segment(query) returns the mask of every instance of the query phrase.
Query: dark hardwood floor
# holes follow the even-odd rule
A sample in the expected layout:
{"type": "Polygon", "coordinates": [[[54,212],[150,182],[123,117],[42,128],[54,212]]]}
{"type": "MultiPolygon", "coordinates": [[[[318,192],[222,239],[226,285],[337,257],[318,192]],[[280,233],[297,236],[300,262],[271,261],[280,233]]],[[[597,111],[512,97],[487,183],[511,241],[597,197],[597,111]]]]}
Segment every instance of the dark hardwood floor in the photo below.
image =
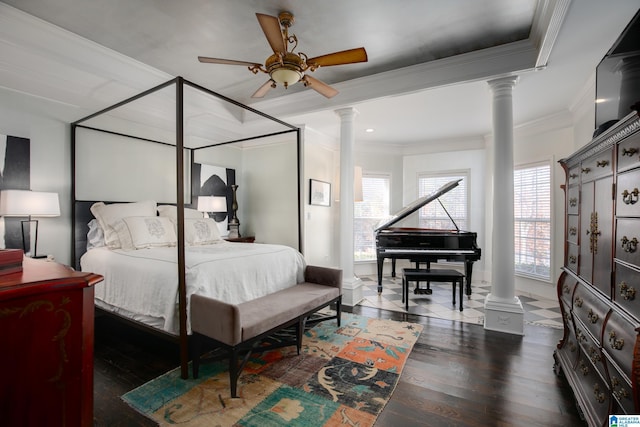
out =
{"type": "MultiPolygon", "coordinates": [[[[579,416],[572,393],[564,379],[556,376],[553,371],[553,351],[561,334],[560,330],[526,325],[524,337],[488,331],[477,325],[356,306],[347,310],[370,317],[409,321],[426,325],[411,354],[396,389],[375,425],[379,427],[394,426],[586,426],[579,416]]],[[[152,426],[156,424],[141,415],[120,400],[121,395],[179,365],[178,351],[175,345],[144,333],[106,317],[97,317],[96,322],[94,408],[94,426],[152,426]]]]}

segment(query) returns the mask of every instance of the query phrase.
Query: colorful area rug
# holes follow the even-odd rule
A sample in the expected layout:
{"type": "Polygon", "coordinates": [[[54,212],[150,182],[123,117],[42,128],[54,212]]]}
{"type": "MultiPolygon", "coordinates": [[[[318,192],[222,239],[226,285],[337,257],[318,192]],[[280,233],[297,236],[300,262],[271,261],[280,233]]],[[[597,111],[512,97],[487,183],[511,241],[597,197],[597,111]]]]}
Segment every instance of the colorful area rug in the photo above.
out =
{"type": "Polygon", "coordinates": [[[246,366],[238,382],[238,398],[231,399],[226,360],[201,364],[199,379],[181,380],[179,368],[169,372],[124,395],[122,399],[135,409],[164,426],[174,425],[189,426],[253,426],[257,427],[280,426],[371,426],[391,396],[410,352],[422,330],[422,325],[387,320],[373,319],[343,312],[341,328],[337,328],[335,320],[323,321],[305,333],[301,355],[297,355],[295,346],[254,355],[246,366]]]}

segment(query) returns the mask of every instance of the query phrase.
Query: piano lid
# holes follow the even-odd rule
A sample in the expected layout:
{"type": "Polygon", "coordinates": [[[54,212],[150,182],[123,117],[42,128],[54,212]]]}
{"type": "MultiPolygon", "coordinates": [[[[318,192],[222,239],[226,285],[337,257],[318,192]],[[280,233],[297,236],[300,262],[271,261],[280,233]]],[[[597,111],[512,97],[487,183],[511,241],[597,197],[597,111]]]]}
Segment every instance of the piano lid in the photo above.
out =
{"type": "Polygon", "coordinates": [[[445,184],[435,191],[414,201],[392,216],[391,218],[380,225],[373,231],[377,232],[387,228],[411,214],[432,201],[437,199],[441,196],[457,186],[462,179],[463,178],[451,181],[445,184]]]}

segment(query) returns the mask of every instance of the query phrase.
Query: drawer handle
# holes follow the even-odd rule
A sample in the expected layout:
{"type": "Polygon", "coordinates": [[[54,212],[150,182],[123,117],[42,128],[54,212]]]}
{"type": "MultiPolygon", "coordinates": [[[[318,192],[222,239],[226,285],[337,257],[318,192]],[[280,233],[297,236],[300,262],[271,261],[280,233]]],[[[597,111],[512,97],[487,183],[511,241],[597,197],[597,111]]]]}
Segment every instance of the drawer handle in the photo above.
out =
{"type": "Polygon", "coordinates": [[[575,305],[578,307],[582,307],[583,303],[583,302],[582,298],[578,297],[577,296],[574,300],[575,305]]]}
{"type": "Polygon", "coordinates": [[[609,334],[609,340],[610,346],[612,349],[621,350],[624,346],[624,339],[616,339],[616,332],[612,330],[611,330],[609,334]]]}
{"type": "Polygon", "coordinates": [[[622,156],[627,156],[632,157],[638,150],[635,148],[629,148],[631,149],[624,148],[622,151],[622,156]]]}
{"type": "Polygon", "coordinates": [[[597,349],[591,346],[589,350],[591,361],[595,364],[596,364],[601,361],[601,357],[597,349]]]}
{"type": "Polygon", "coordinates": [[[576,335],[577,340],[579,343],[582,342],[586,342],[587,340],[587,339],[584,334],[581,330],[577,330],[576,335]]]}
{"type": "Polygon", "coordinates": [[[577,348],[576,344],[571,341],[569,344],[569,348],[571,352],[575,352],[577,348]]]}
{"type": "Polygon", "coordinates": [[[597,401],[599,402],[597,403],[604,403],[605,401],[605,394],[604,392],[600,392],[599,384],[595,383],[594,386],[593,391],[597,401]]]}
{"type": "Polygon", "coordinates": [[[572,174],[571,175],[570,173],[569,178],[572,179],[578,178],[579,175],[574,173],[572,174]]]}
{"type": "Polygon", "coordinates": [[[570,289],[568,285],[566,284],[564,284],[563,289],[563,293],[568,294],[570,291],[570,289]]]}
{"type": "Polygon", "coordinates": [[[635,296],[636,292],[634,288],[629,286],[625,281],[621,281],[619,285],[620,289],[620,294],[626,302],[627,301],[631,301],[635,299],[635,296]]]}
{"type": "Polygon", "coordinates": [[[577,227],[570,227],[569,230],[569,235],[574,236],[577,234],[577,227]]]}
{"type": "Polygon", "coordinates": [[[573,207],[577,206],[577,198],[570,198],[569,200],[569,204],[572,208],[573,207]]]}
{"type": "Polygon", "coordinates": [[[605,167],[609,165],[609,161],[607,160],[603,160],[601,161],[597,161],[596,164],[597,167],[605,167]]]}
{"type": "Polygon", "coordinates": [[[635,252],[637,249],[638,239],[635,237],[631,239],[628,239],[627,236],[623,236],[621,240],[621,245],[624,251],[624,252],[631,253],[635,252]]]}
{"type": "Polygon", "coordinates": [[[574,255],[570,255],[569,258],[569,263],[572,264],[576,264],[577,260],[576,256],[574,255]]]}
{"type": "Polygon", "coordinates": [[[599,317],[596,313],[594,313],[592,309],[590,309],[588,315],[588,317],[592,324],[594,324],[598,321],[599,317]]]}
{"type": "Polygon", "coordinates": [[[623,202],[628,205],[630,205],[635,204],[638,200],[638,198],[640,191],[637,187],[630,191],[629,191],[625,189],[621,194],[623,198],[623,202]]]}
{"type": "Polygon", "coordinates": [[[583,360],[582,361],[581,359],[579,368],[583,375],[586,376],[589,374],[589,369],[587,365],[585,364],[583,360]]]}
{"type": "Polygon", "coordinates": [[[581,169],[582,173],[587,174],[591,171],[591,169],[587,167],[588,168],[583,168],[581,169]]]}

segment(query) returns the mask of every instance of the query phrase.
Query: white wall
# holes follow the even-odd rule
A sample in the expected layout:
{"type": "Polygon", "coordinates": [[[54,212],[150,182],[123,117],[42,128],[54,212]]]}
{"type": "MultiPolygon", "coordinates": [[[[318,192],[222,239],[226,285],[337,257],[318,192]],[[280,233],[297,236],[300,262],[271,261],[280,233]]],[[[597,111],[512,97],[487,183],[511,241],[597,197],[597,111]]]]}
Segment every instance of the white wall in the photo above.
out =
{"type": "Polygon", "coordinates": [[[243,150],[243,165],[241,178],[244,188],[243,194],[244,218],[239,218],[242,228],[245,223],[243,235],[255,235],[256,242],[274,243],[286,245],[299,249],[298,238],[299,215],[298,206],[297,145],[295,132],[281,136],[281,140],[265,145],[259,145],[243,150]]]}
{"type": "Polygon", "coordinates": [[[339,184],[337,180],[339,167],[339,161],[336,151],[336,141],[307,127],[304,131],[303,192],[302,204],[303,208],[304,239],[303,253],[308,264],[324,266],[339,266],[338,232],[339,218],[339,184]],[[331,206],[327,207],[309,204],[310,196],[310,179],[320,180],[331,184],[331,206]]]}
{"type": "MultiPolygon", "coordinates": [[[[30,167],[31,190],[57,192],[59,195],[61,216],[56,218],[39,218],[38,241],[38,253],[51,255],[58,261],[66,264],[70,263],[71,242],[70,169],[70,140],[69,127],[66,121],[51,113],[65,108],[38,98],[29,97],[22,94],[0,89],[0,133],[30,139],[31,162],[30,167]]],[[[64,114],[72,114],[68,109],[64,114]]]]}

